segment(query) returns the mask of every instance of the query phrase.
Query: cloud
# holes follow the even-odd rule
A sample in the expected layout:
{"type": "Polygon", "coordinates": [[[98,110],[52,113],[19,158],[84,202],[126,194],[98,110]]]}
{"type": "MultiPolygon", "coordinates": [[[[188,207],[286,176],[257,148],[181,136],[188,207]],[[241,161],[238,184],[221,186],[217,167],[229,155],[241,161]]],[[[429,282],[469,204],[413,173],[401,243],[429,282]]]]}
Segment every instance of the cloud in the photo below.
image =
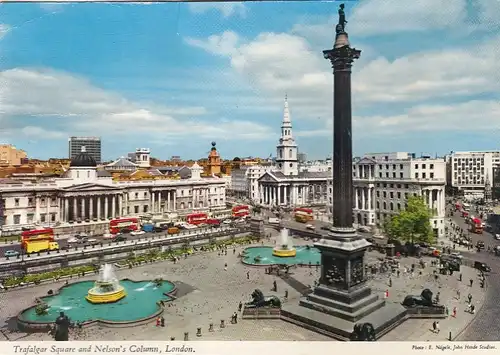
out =
{"type": "Polygon", "coordinates": [[[348,20],[348,30],[351,35],[369,36],[399,32],[420,32],[432,30],[436,30],[449,29],[465,22],[467,15],[467,0],[427,0],[411,1],[389,0],[367,0],[360,3],[354,9],[352,14],[348,20]]]}
{"type": "Polygon", "coordinates": [[[41,132],[46,132],[44,127],[59,127],[50,130],[50,137],[58,136],[60,132],[71,132],[81,134],[113,135],[130,136],[141,133],[148,137],[164,138],[199,137],[246,140],[266,139],[272,130],[268,127],[245,121],[214,119],[204,107],[196,106],[171,107],[160,105],[146,104],[130,101],[116,93],[100,89],[84,78],[49,69],[24,69],[18,68],[0,72],[0,80],[2,84],[0,113],[3,118],[2,124],[5,129],[16,130],[27,136],[34,136],[41,132]],[[20,118],[27,118],[31,124],[27,127],[22,126],[27,122],[20,118]]]}
{"type": "Polygon", "coordinates": [[[379,116],[355,117],[354,122],[355,129],[362,133],[369,135],[375,130],[381,134],[399,134],[410,133],[418,131],[443,131],[454,132],[463,131],[478,132],[482,131],[487,132],[494,132],[500,130],[500,102],[487,100],[471,100],[453,105],[420,105],[412,107],[397,115],[379,116]]]}
{"type": "Polygon", "coordinates": [[[232,16],[237,16],[241,18],[245,18],[247,13],[247,7],[243,3],[233,2],[218,3],[216,2],[202,2],[198,3],[188,3],[189,10],[196,14],[202,14],[213,10],[217,10],[222,14],[224,18],[228,18],[232,16]]]}
{"type": "Polygon", "coordinates": [[[6,34],[10,32],[11,28],[9,25],[5,24],[0,24],[0,39],[2,39],[6,34]]]}
{"type": "MultiPolygon", "coordinates": [[[[500,89],[500,54],[496,49],[498,38],[492,38],[484,42],[465,46],[422,51],[389,59],[382,56],[371,58],[354,66],[352,91],[354,111],[358,113],[362,110],[379,111],[385,108],[393,110],[420,104],[426,101],[458,102],[471,100],[482,95],[496,95],[500,89]]],[[[204,40],[189,38],[187,43],[210,53],[227,58],[233,70],[246,79],[255,89],[268,97],[281,98],[287,91],[295,118],[314,120],[320,125],[327,125],[332,116],[332,91],[333,79],[329,63],[324,60],[321,51],[312,49],[310,42],[304,37],[297,34],[279,33],[262,33],[249,41],[232,32],[225,32],[219,35],[214,35],[204,40]]],[[[402,127],[414,123],[411,118],[419,116],[414,113],[410,116],[405,114],[389,121],[402,127]]],[[[457,115],[453,119],[457,125],[467,116],[457,115]]],[[[416,129],[425,129],[426,125],[416,125],[416,129]]],[[[382,125],[374,125],[374,129],[383,129],[382,125]]],[[[311,135],[310,131],[298,134],[311,135]]],[[[364,60],[363,54],[359,62],[364,60]]]]}

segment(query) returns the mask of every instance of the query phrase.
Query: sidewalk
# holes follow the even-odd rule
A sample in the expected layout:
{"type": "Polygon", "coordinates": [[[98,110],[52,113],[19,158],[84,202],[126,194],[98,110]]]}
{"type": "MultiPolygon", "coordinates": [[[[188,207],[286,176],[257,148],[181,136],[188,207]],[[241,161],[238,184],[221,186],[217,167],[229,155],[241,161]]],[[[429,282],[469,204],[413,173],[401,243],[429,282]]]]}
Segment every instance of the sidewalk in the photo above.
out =
{"type": "Polygon", "coordinates": [[[479,285],[478,274],[476,270],[471,268],[462,266],[463,281],[459,282],[459,273],[455,273],[451,276],[447,275],[439,275],[441,280],[438,284],[431,275],[422,277],[419,282],[412,284],[406,280],[401,280],[393,277],[393,284],[406,283],[406,290],[404,287],[404,292],[399,292],[395,298],[395,302],[400,302],[404,298],[405,294],[418,295],[423,289],[428,288],[435,294],[440,291],[441,303],[447,307],[449,311],[449,316],[445,319],[438,320],[440,327],[440,333],[433,332],[432,327],[433,319],[420,319],[408,320],[404,323],[380,339],[382,341],[444,341],[449,340],[450,331],[452,339],[456,338],[476,316],[466,312],[468,294],[472,294],[472,304],[476,307],[475,314],[478,314],[480,308],[484,302],[486,289],[481,289],[479,285]],[[454,306],[458,309],[456,317],[452,316],[454,306]],[[470,278],[474,280],[472,288],[469,285],[470,278]],[[461,291],[459,300],[457,290],[461,291]]]}

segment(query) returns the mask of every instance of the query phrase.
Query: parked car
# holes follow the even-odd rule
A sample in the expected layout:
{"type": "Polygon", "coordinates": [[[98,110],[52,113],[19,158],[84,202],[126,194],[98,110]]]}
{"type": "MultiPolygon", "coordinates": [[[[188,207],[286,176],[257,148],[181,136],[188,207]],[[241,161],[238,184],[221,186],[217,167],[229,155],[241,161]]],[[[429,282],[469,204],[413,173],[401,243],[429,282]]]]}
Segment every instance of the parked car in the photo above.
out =
{"type": "Polygon", "coordinates": [[[316,229],[315,226],[314,226],[310,224],[306,224],[305,228],[309,230],[315,231],[314,230],[316,229]]]}
{"type": "Polygon", "coordinates": [[[476,261],[474,264],[474,268],[481,271],[486,272],[490,272],[491,270],[491,268],[485,263],[479,262],[481,261],[476,261]]]}
{"type": "Polygon", "coordinates": [[[21,254],[18,251],[14,250],[7,250],[4,254],[5,257],[16,257],[21,254]]]}
{"type": "Polygon", "coordinates": [[[233,222],[231,220],[227,219],[222,222],[225,224],[230,224],[233,222]]]}
{"type": "Polygon", "coordinates": [[[454,252],[450,254],[450,257],[457,259],[460,259],[460,261],[463,257],[460,253],[456,252],[454,252]]]}
{"type": "Polygon", "coordinates": [[[132,231],[130,234],[134,236],[136,236],[141,235],[146,233],[146,232],[142,230],[138,230],[136,231],[132,231]]]}
{"type": "Polygon", "coordinates": [[[112,239],[116,237],[116,235],[109,233],[107,233],[103,235],[103,239],[112,239]]]}
{"type": "Polygon", "coordinates": [[[100,242],[95,238],[87,238],[87,243],[94,245],[94,244],[98,244],[100,242]]]}

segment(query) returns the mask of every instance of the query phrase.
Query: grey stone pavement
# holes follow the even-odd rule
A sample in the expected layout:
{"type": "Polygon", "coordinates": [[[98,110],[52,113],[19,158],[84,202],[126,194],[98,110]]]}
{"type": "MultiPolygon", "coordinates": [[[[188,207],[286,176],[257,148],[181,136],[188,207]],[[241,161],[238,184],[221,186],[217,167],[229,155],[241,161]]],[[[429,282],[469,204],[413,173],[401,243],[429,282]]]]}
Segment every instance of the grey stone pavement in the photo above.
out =
{"type": "MultiPolygon", "coordinates": [[[[153,322],[147,325],[125,328],[108,328],[96,326],[72,332],[71,339],[79,340],[167,340],[173,337],[179,340],[183,339],[184,332],[189,332],[190,340],[294,340],[323,341],[331,339],[280,320],[239,320],[237,324],[230,324],[231,314],[236,311],[239,301],[249,301],[251,292],[258,287],[267,295],[275,294],[283,299],[285,290],[289,290],[289,298],[284,302],[298,302],[300,294],[275,275],[266,275],[263,268],[248,267],[242,264],[237,256],[245,247],[237,247],[235,256],[230,248],[227,256],[218,256],[216,252],[193,255],[175,264],[171,262],[163,262],[131,269],[117,270],[118,278],[129,277],[133,279],[152,279],[158,277],[178,283],[181,289],[192,287],[193,291],[175,300],[170,307],[166,307],[164,315],[167,327],[158,329],[153,322]],[[277,283],[279,292],[273,293],[271,289],[274,279],[277,283]],[[195,337],[197,327],[202,327],[203,337],[195,337]],[[219,330],[219,324],[222,319],[226,321],[227,327],[219,330]],[[209,323],[214,323],[215,332],[208,332],[209,323]],[[224,263],[228,263],[228,270],[224,270],[224,263]],[[250,279],[245,278],[248,270],[250,279]]],[[[400,277],[392,275],[393,286],[389,287],[389,275],[378,274],[372,281],[373,291],[383,297],[385,290],[389,289],[389,297],[386,302],[401,302],[407,294],[419,295],[424,288],[428,288],[435,293],[440,292],[441,303],[449,307],[450,313],[454,306],[458,308],[457,318],[449,317],[440,321],[441,334],[435,334],[430,330],[433,320],[409,320],[383,337],[381,341],[398,341],[402,340],[417,341],[433,340],[438,341],[445,340],[450,330],[454,338],[469,322],[474,316],[465,312],[467,293],[473,294],[473,302],[478,309],[483,300],[483,290],[479,288],[476,271],[463,267],[463,282],[458,282],[458,273],[451,276],[441,276],[438,284],[431,275],[433,268],[427,265],[420,276],[418,271],[413,275],[403,269],[416,262],[413,258],[401,260],[400,277]],[[475,280],[472,288],[467,285],[470,278],[475,280]],[[457,289],[461,290],[461,299],[457,300],[457,289]]],[[[7,323],[11,322],[18,312],[32,304],[36,296],[46,295],[48,290],[62,286],[62,282],[37,286],[27,289],[0,293],[0,306],[2,310],[0,317],[1,340],[51,340],[47,334],[35,334],[11,333],[7,328],[7,323]]],[[[292,268],[292,277],[306,285],[312,285],[319,275],[319,271],[314,268],[292,268]]],[[[383,255],[374,251],[367,254],[367,264],[378,263],[383,255]]],[[[294,238],[294,243],[298,245],[310,243],[294,238]]],[[[80,279],[93,279],[94,276],[80,279]]],[[[275,244],[272,239],[269,244],[275,244]]]]}

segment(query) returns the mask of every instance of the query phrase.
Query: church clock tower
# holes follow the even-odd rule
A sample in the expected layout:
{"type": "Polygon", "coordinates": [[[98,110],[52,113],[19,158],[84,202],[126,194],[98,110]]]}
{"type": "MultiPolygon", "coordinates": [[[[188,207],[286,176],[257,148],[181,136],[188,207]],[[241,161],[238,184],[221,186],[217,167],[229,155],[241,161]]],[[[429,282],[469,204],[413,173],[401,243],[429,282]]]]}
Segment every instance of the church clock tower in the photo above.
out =
{"type": "Polygon", "coordinates": [[[298,175],[298,159],[297,154],[298,152],[297,145],[293,137],[292,130],[292,126],[287,98],[285,95],[283,119],[281,127],[281,136],[277,148],[277,154],[276,161],[278,170],[282,172],[285,175],[290,176],[294,176],[298,175]]]}

